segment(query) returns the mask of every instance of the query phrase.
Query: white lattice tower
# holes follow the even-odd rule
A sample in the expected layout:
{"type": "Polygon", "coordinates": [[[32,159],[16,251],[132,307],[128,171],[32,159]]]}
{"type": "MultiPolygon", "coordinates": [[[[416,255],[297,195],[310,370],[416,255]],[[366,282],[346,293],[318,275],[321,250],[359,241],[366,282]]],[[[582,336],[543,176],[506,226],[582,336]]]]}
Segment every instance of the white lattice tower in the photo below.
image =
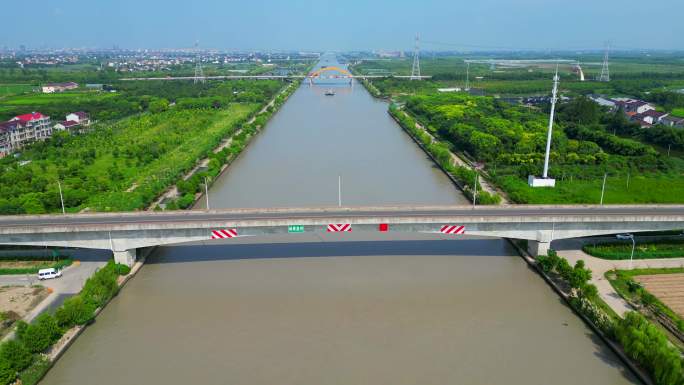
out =
{"type": "Polygon", "coordinates": [[[419,48],[419,38],[418,33],[415,38],[414,60],[413,61],[412,71],[411,75],[410,80],[420,80],[421,78],[420,72],[419,53],[420,55],[419,48]]]}
{"type": "Polygon", "coordinates": [[[194,84],[203,83],[205,83],[206,79],[204,75],[204,74],[201,62],[201,57],[200,52],[198,46],[198,42],[196,42],[195,47],[196,52],[196,56],[195,60],[196,62],[194,80],[194,84]]]}
{"type": "Polygon", "coordinates": [[[603,63],[601,72],[600,76],[598,80],[602,82],[609,82],[610,80],[609,65],[609,53],[610,47],[609,43],[606,43],[606,47],[605,50],[603,63]]]}

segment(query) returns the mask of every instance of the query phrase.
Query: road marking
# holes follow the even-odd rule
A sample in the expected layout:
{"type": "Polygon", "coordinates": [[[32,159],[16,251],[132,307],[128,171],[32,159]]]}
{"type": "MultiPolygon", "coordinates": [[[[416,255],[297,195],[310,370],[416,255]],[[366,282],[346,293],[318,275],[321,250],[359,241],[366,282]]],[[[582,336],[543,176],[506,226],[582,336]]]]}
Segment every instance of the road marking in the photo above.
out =
{"type": "Polygon", "coordinates": [[[222,239],[233,238],[238,236],[237,230],[233,228],[231,229],[226,229],[212,230],[211,235],[211,239],[222,239]]]}
{"type": "Polygon", "coordinates": [[[351,232],[352,230],[351,224],[328,224],[327,228],[327,232],[351,232]]]}

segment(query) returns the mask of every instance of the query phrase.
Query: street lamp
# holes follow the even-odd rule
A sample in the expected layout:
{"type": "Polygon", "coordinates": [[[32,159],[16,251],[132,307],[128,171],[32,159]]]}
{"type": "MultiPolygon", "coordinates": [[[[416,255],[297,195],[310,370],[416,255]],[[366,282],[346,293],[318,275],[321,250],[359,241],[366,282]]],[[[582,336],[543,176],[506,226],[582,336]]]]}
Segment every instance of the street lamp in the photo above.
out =
{"type": "Polygon", "coordinates": [[[634,251],[635,251],[635,239],[633,234],[619,234],[615,236],[617,237],[616,238],[620,240],[628,240],[628,239],[632,241],[632,248],[630,258],[629,266],[629,270],[633,269],[632,268],[634,251]]]}

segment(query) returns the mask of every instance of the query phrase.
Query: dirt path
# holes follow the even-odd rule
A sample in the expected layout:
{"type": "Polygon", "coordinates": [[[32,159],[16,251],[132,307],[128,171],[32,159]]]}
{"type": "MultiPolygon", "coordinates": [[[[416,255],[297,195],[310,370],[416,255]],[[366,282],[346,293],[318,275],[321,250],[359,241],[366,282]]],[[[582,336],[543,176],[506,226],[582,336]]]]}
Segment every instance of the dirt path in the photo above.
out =
{"type": "MultiPolygon", "coordinates": [[[[154,201],[146,210],[148,211],[152,211],[160,205],[164,200],[177,198],[179,195],[178,189],[176,184],[171,186],[154,201]]],[[[208,166],[211,158],[204,158],[197,162],[197,164],[188,172],[182,177],[183,180],[187,180],[193,176],[200,169],[208,166]]],[[[258,116],[264,113],[270,107],[274,105],[276,98],[288,89],[290,85],[285,87],[277,94],[256,114],[245,124],[252,124],[258,116]]],[[[234,137],[242,132],[242,127],[233,133],[230,137],[223,139],[219,145],[213,149],[213,153],[217,153],[230,146],[234,137]]]]}
{"type": "MultiPolygon", "coordinates": [[[[592,277],[591,281],[597,288],[601,297],[617,314],[622,315],[628,311],[634,310],[613,288],[609,281],[603,276],[606,272],[614,269],[625,270],[629,269],[630,260],[605,260],[588,255],[581,250],[583,243],[588,240],[576,239],[553,241],[553,248],[557,250],[559,255],[567,259],[571,265],[575,264],[577,260],[581,259],[585,261],[587,267],[592,270],[592,277]]],[[[669,258],[667,259],[635,259],[632,263],[633,268],[675,268],[684,266],[684,258],[669,258]]]]}

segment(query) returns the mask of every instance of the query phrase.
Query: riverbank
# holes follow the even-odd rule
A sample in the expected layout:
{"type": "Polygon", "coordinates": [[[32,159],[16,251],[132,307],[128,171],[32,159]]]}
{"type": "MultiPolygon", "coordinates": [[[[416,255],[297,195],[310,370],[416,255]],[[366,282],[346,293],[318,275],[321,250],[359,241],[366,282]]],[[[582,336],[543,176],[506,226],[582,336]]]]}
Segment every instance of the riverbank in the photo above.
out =
{"type": "Polygon", "coordinates": [[[524,261],[540,275],[545,281],[564,301],[571,310],[582,319],[621,360],[645,385],[655,385],[651,378],[646,372],[627,356],[624,350],[619,344],[615,342],[585,314],[577,309],[573,304],[571,295],[567,288],[563,287],[545,272],[540,266],[536,259],[529,254],[525,248],[520,246],[515,239],[506,239],[517,251],[524,261]]]}
{"type": "Polygon", "coordinates": [[[456,154],[403,109],[399,108],[393,109],[396,101],[382,94],[369,80],[361,78],[361,83],[375,99],[387,100],[391,103],[388,112],[398,124],[412,139],[434,162],[464,194],[472,201],[473,195],[477,195],[476,202],[482,204],[510,204],[504,191],[491,183],[486,172],[477,169],[473,163],[463,159],[456,154]],[[434,145],[440,146],[439,152],[448,151],[449,160],[439,159],[437,154],[429,148],[434,145]],[[477,176],[477,193],[472,187],[477,174],[485,177],[477,176]],[[463,175],[470,173],[458,172],[460,169],[467,170],[473,175],[463,175]],[[419,136],[415,130],[420,130],[419,136]],[[397,114],[403,114],[403,118],[397,114]],[[413,123],[413,128],[409,126],[413,123]]]}
{"type": "Polygon", "coordinates": [[[249,120],[227,138],[223,139],[218,146],[213,149],[211,156],[199,160],[193,168],[181,177],[180,181],[171,186],[145,210],[156,210],[162,208],[162,203],[169,209],[186,209],[191,207],[201,199],[207,189],[212,186],[216,179],[223,174],[230,165],[246,147],[251,140],[278,110],[289,97],[299,86],[301,82],[294,82],[286,85],[265,105],[256,113],[251,116],[249,120]]]}
{"type": "Polygon", "coordinates": [[[479,176],[479,172],[470,167],[453,153],[445,144],[439,141],[404,111],[391,104],[388,113],[397,123],[449,178],[471,202],[487,205],[495,205],[509,202],[503,196],[498,194],[489,182],[479,176]]]}
{"type": "Polygon", "coordinates": [[[30,385],[35,385],[46,375],[49,370],[83,332],[96,318],[133,276],[135,276],[143,265],[146,258],[156,248],[149,248],[127,272],[114,264],[108,265],[88,280],[82,292],[57,309],[54,316],[49,314],[41,314],[35,324],[27,324],[19,325],[17,333],[19,337],[14,337],[14,341],[4,342],[3,344],[13,343],[19,349],[32,354],[30,365],[24,359],[6,363],[19,372],[15,384],[30,385]],[[108,279],[113,279],[114,289],[107,283],[108,279]],[[98,304],[96,308],[92,309],[92,314],[88,314],[89,310],[94,304],[98,304]],[[55,340],[55,332],[60,336],[55,340]]]}

